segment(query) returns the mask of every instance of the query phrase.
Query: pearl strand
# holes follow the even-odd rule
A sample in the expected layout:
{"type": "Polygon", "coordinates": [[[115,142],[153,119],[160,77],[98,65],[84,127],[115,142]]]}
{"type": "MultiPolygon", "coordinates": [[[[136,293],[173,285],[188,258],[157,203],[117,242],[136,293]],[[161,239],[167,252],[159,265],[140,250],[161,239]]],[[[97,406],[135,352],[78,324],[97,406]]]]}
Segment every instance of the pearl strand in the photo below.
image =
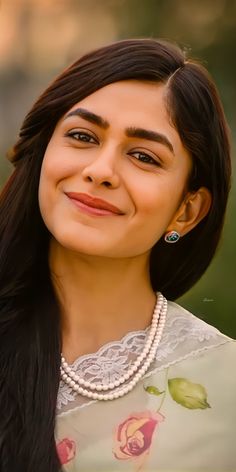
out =
{"type": "Polygon", "coordinates": [[[163,331],[165,325],[167,310],[167,301],[163,296],[163,306],[160,315],[159,322],[154,339],[154,340],[146,359],[143,365],[138,372],[136,372],[133,379],[125,386],[114,392],[110,392],[106,394],[92,392],[82,387],[70,378],[63,368],[61,366],[61,376],[62,380],[72,388],[75,392],[80,394],[83,396],[96,400],[111,400],[116,399],[123,396],[132,390],[138,382],[143,376],[149,368],[155,357],[157,348],[160,342],[163,331]]]}
{"type": "Polygon", "coordinates": [[[119,386],[131,378],[138,369],[144,360],[147,356],[149,352],[154,339],[160,315],[164,301],[164,298],[162,294],[158,292],[157,295],[157,301],[154,310],[153,314],[151,327],[149,335],[144,348],[142,352],[138,357],[131,368],[118,380],[113,383],[110,383],[106,385],[96,384],[92,382],[86,381],[82,378],[75,374],[75,373],[65,360],[65,359],[62,355],[61,362],[61,366],[65,374],[70,377],[71,381],[76,383],[83,387],[88,388],[92,390],[102,391],[106,391],[114,388],[119,386]]]}

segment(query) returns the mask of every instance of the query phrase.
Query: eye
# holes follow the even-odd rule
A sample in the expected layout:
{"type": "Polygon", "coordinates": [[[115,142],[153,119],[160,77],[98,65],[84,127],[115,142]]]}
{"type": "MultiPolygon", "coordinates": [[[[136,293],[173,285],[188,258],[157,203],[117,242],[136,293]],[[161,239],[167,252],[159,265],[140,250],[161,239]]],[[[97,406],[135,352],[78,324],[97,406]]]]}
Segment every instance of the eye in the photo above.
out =
{"type": "Polygon", "coordinates": [[[155,159],[148,154],[144,152],[140,151],[135,151],[137,152],[133,152],[130,154],[136,158],[134,159],[138,159],[137,160],[143,163],[146,163],[159,166],[161,165],[160,162],[155,159]]]}
{"type": "Polygon", "coordinates": [[[87,132],[75,130],[71,130],[64,135],[67,137],[69,137],[75,140],[80,142],[87,143],[98,144],[98,142],[96,138],[94,136],[87,132]]]}

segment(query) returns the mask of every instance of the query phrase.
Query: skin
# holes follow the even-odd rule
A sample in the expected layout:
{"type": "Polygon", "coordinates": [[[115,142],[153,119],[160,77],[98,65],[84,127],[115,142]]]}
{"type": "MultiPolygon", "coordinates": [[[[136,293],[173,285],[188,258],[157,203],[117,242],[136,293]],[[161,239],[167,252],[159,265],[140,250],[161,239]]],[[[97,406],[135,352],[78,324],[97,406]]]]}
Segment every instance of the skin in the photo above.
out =
{"type": "Polygon", "coordinates": [[[46,150],[42,166],[39,189],[39,201],[41,213],[45,223],[52,235],[49,258],[55,288],[62,306],[62,329],[63,353],[68,361],[72,362],[80,355],[94,351],[108,341],[119,339],[129,331],[143,329],[150,324],[156,297],[151,288],[149,273],[149,260],[151,248],[167,231],[176,230],[183,236],[200,222],[209,210],[211,199],[208,189],[202,187],[195,193],[188,192],[187,183],[192,167],[191,157],[185,149],[176,130],[170,122],[165,103],[166,85],[135,81],[122,81],[105,86],[72,107],[58,123],[46,150]],[[64,192],[82,192],[107,201],[120,209],[122,214],[95,216],[82,212],[64,192]],[[162,143],[142,137],[127,136],[127,128],[140,128],[153,131],[162,135],[162,143]],[[67,116],[79,108],[94,113],[106,122],[101,126],[84,116],[67,116]]]}

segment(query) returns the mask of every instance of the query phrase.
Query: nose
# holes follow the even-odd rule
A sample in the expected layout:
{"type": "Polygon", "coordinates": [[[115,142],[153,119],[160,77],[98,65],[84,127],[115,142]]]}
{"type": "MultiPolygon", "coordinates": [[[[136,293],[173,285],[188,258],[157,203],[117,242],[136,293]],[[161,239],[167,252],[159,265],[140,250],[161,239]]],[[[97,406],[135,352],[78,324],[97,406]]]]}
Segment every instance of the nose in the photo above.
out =
{"type": "Polygon", "coordinates": [[[92,162],[91,162],[83,169],[82,174],[83,179],[88,182],[92,182],[96,185],[100,186],[101,185],[112,188],[118,187],[120,182],[120,178],[117,172],[117,160],[118,158],[116,150],[103,150],[99,149],[99,156],[97,155],[92,162]]]}

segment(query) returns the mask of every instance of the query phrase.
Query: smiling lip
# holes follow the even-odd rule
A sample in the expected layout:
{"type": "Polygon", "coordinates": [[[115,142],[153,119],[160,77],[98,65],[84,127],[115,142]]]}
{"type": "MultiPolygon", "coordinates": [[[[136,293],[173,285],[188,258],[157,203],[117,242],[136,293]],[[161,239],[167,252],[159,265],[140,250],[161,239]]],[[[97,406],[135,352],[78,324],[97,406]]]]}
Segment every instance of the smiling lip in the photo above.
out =
{"type": "Polygon", "coordinates": [[[119,215],[124,214],[120,209],[113,205],[101,199],[97,198],[95,198],[87,194],[74,192],[66,192],[66,194],[69,198],[73,200],[80,206],[80,202],[82,204],[81,208],[86,210],[86,206],[89,213],[91,213],[101,215],[112,214],[110,213],[119,215]]]}

